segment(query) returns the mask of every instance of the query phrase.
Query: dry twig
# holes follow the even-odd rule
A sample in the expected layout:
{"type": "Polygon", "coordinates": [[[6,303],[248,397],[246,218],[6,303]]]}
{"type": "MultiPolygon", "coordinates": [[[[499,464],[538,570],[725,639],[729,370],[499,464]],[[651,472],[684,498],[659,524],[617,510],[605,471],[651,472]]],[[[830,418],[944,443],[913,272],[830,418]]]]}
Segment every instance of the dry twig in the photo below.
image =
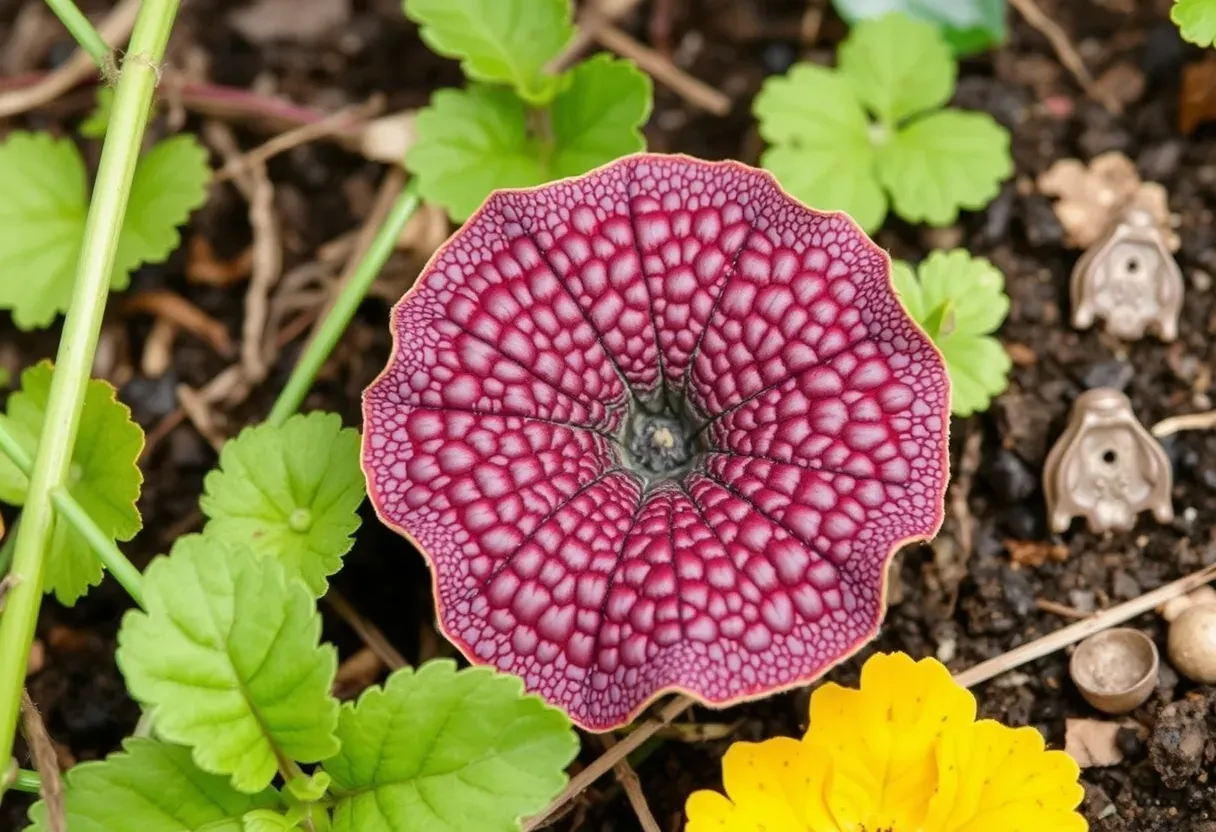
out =
{"type": "Polygon", "coordinates": [[[194,335],[206,343],[222,357],[232,357],[234,350],[230,336],[225,326],[179,294],[166,290],[146,290],[124,297],[119,306],[120,312],[127,315],[143,313],[152,315],[194,335]]]}
{"type": "MultiPolygon", "coordinates": [[[[626,794],[644,832],[662,832],[649,807],[641,787],[640,780],[626,758],[622,757],[613,767],[613,771],[626,794]]],[[[606,753],[611,751],[617,744],[616,738],[609,734],[603,734],[598,738],[606,753]]]]}
{"type": "Polygon", "coordinates": [[[605,47],[619,55],[633,61],[656,80],[674,91],[690,103],[717,116],[725,116],[731,111],[732,102],[728,96],[686,72],[669,59],[641,43],[590,9],[585,15],[594,37],[605,47]]]}
{"type": "MultiPolygon", "coordinates": [[[[83,49],[77,48],[69,59],[56,69],[29,86],[13,89],[0,95],[0,118],[10,117],[47,104],[72,89],[98,70],[94,61],[83,49]]],[[[97,28],[100,35],[109,45],[125,42],[132,29],[141,4],[140,0],[121,0],[97,28]]]]}
{"type": "Polygon", "coordinates": [[[1153,425],[1150,431],[1154,437],[1162,438],[1182,431],[1199,430],[1208,430],[1216,428],[1216,410],[1187,414],[1168,417],[1153,425]]]}
{"type": "MultiPolygon", "coordinates": [[[[248,217],[253,234],[252,272],[246,294],[242,334],[240,370],[244,378],[226,395],[229,405],[247,395],[250,387],[262,381],[267,375],[276,350],[265,338],[265,327],[269,310],[269,294],[281,275],[282,257],[278,221],[274,211],[274,188],[262,163],[242,167],[234,177],[234,183],[249,203],[248,217]]],[[[230,164],[242,157],[229,127],[213,121],[205,126],[205,135],[230,164]]]]}
{"type": "Polygon", "coordinates": [[[567,804],[641,745],[661,729],[696,703],[691,697],[679,695],[661,708],[656,716],[641,723],[622,740],[571,778],[566,787],[542,812],[525,821],[522,828],[524,832],[531,832],[546,825],[552,817],[564,810],[567,804]]]}
{"type": "Polygon", "coordinates": [[[56,753],[53,743],[37,708],[29,696],[28,692],[23,686],[21,704],[21,715],[23,732],[41,782],[40,794],[47,807],[48,826],[54,832],[66,832],[67,826],[62,781],[56,753]]]}
{"type": "Polygon", "coordinates": [[[1189,592],[1216,579],[1216,563],[1131,600],[1093,615],[972,667],[954,676],[959,684],[970,687],[989,680],[1007,671],[1048,655],[1093,634],[1121,624],[1166,602],[1189,592]]]}
{"type": "Polygon", "coordinates": [[[188,385],[181,384],[176,387],[176,392],[181,409],[189,421],[214,450],[218,454],[227,439],[217,425],[206,396],[188,385]]]}
{"type": "Polygon", "coordinates": [[[615,23],[639,4],[641,0],[589,0],[586,7],[598,14],[598,19],[589,19],[584,15],[579,18],[575,36],[563,51],[549,63],[548,69],[556,73],[563,72],[575,64],[583,54],[593,46],[596,40],[595,29],[604,20],[615,23]]]}
{"type": "Polygon", "coordinates": [[[230,160],[213,174],[212,182],[223,182],[263,164],[278,154],[313,141],[339,134],[380,114],[384,106],[383,96],[376,95],[366,102],[339,110],[317,121],[299,126],[277,135],[250,151],[230,160]]]}
{"type": "Polygon", "coordinates": [[[1043,12],[1034,0],[1010,0],[1010,5],[1017,9],[1030,26],[1042,34],[1048,41],[1061,63],[1072,75],[1088,96],[1113,113],[1118,114],[1122,112],[1122,105],[1108,93],[1099,88],[1063,28],[1043,12]]]}
{"type": "Polygon", "coordinates": [[[361,616],[345,597],[331,586],[324,599],[334,610],[354,631],[368,648],[391,670],[396,670],[409,665],[405,659],[374,624],[361,616]]]}
{"type": "Polygon", "coordinates": [[[1066,618],[1077,620],[1083,620],[1091,617],[1095,613],[1088,613],[1066,605],[1044,599],[1036,599],[1035,604],[1038,609],[1066,618]]]}

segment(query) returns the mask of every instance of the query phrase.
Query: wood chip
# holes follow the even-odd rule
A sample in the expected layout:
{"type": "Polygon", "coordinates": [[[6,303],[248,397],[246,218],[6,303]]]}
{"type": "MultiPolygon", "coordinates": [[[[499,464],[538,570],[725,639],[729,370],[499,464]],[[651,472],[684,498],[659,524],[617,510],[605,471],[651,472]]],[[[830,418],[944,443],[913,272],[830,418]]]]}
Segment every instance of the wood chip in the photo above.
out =
{"type": "Polygon", "coordinates": [[[1117,744],[1117,736],[1121,727],[1120,723],[1093,719],[1065,719],[1065,750],[1077,763],[1081,768],[1117,766],[1124,758],[1117,744]]]}
{"type": "Polygon", "coordinates": [[[1008,539],[1004,541],[1014,565],[1036,568],[1043,566],[1047,561],[1062,562],[1067,559],[1069,551],[1067,546],[1041,541],[1023,541],[1008,539]]]}

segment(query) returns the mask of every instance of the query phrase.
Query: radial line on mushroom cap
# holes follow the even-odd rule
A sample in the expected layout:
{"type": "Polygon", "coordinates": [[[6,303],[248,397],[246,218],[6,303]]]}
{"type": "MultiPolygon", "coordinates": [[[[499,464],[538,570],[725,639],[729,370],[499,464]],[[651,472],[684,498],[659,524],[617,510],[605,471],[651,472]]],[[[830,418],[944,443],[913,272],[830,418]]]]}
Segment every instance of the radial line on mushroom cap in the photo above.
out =
{"type": "Polygon", "coordinates": [[[617,473],[632,474],[628,469],[618,466],[606,469],[553,506],[524,537],[512,553],[503,558],[501,563],[489,574],[479,587],[475,585],[470,588],[465,600],[471,600],[477,593],[479,589],[487,587],[510,566],[514,559],[528,542],[551,520],[580,496],[603,482],[611,475],[617,473]]]}
{"type": "Polygon", "coordinates": [[[614,369],[631,398],[639,406],[644,407],[644,398],[635,390],[618,363],[614,354],[609,350],[599,329],[595,327],[579,300],[566,284],[555,264],[545,248],[541,246],[534,233],[525,222],[526,217],[521,214],[518,221],[519,226],[525,236],[535,248],[557,283],[562,288],[578,310],[584,321],[593,333],[601,351],[614,369]]]}

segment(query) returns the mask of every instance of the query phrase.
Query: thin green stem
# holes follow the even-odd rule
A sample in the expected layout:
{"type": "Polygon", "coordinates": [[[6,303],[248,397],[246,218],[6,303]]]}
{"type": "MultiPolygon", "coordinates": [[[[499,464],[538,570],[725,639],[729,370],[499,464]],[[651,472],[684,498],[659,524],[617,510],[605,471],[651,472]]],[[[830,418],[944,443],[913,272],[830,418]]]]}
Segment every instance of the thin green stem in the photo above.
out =
{"type": "MultiPolygon", "coordinates": [[[[111,536],[105,534],[65,487],[58,487],[52,491],[52,500],[60,514],[86,541],[103,564],[114,576],[138,605],[142,606],[142,575],[119,549],[111,536]]],[[[32,472],[34,462],[4,424],[0,421],[0,454],[7,456],[18,469],[28,477],[32,472]]],[[[0,549],[0,564],[5,562],[0,549]]],[[[15,539],[13,534],[9,540],[15,539]]]]}
{"type": "Polygon", "coordinates": [[[142,574],[123,554],[112,539],[99,528],[83,508],[72,496],[64,485],[52,490],[52,500],[57,511],[86,541],[108,570],[138,606],[144,607],[142,591],[142,574]]]}
{"type": "Polygon", "coordinates": [[[75,4],[72,0],[45,0],[48,7],[52,10],[78,43],[96,62],[105,75],[113,72],[114,64],[111,49],[96,29],[75,4]]]}
{"type": "Polygon", "coordinates": [[[343,334],[371,286],[391,254],[405,226],[421,202],[412,183],[401,192],[353,274],[309,343],[276,401],[266,421],[273,425],[281,425],[297,412],[320,370],[343,334]]]}
{"type": "Polygon", "coordinates": [[[37,772],[23,769],[18,769],[14,780],[11,785],[14,790],[34,794],[39,794],[41,787],[41,779],[37,772]]]}
{"type": "Polygon", "coordinates": [[[11,758],[27,662],[43,592],[44,571],[54,518],[53,495],[67,477],[99,333],[127,200],[166,45],[179,4],[178,0],[143,0],[118,79],[110,124],[103,146],[87,219],[73,294],[66,316],[47,403],[47,412],[31,475],[21,525],[18,531],[11,573],[13,581],[0,622],[0,760],[11,758]]]}

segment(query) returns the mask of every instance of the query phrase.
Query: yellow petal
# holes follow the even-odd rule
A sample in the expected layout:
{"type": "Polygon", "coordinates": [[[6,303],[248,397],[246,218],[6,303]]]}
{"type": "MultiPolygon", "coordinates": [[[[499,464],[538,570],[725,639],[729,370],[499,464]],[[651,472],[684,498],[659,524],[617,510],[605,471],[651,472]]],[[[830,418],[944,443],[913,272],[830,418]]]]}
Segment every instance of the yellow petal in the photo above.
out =
{"type": "MultiPolygon", "coordinates": [[[[791,738],[779,737],[760,743],[739,742],[732,745],[723,758],[723,775],[726,797],[709,791],[693,793],[685,807],[690,820],[686,832],[809,832],[803,819],[809,786],[822,784],[822,777],[814,784],[807,772],[803,744],[791,738]]],[[[837,832],[829,828],[823,832],[837,832]]]]}
{"type": "Polygon", "coordinates": [[[939,788],[931,801],[925,829],[931,832],[1086,832],[1086,820],[1075,810],[1083,798],[1077,763],[1062,751],[1047,751],[1042,737],[1033,727],[1011,728],[988,719],[965,726],[953,726],[943,734],[938,751],[939,788]]]}
{"type": "Polygon", "coordinates": [[[688,821],[684,832],[759,832],[755,822],[737,809],[726,797],[716,792],[708,791],[698,791],[691,794],[685,805],[688,821]]]}
{"type": "Polygon", "coordinates": [[[874,654],[863,667],[860,690],[849,690],[833,684],[824,685],[811,695],[811,723],[804,743],[829,755],[833,765],[827,804],[831,815],[870,828],[917,829],[922,822],[936,784],[935,744],[940,733],[949,726],[970,724],[975,718],[975,700],[969,692],[955,683],[944,666],[932,658],[916,662],[904,654],[874,654]]]}

